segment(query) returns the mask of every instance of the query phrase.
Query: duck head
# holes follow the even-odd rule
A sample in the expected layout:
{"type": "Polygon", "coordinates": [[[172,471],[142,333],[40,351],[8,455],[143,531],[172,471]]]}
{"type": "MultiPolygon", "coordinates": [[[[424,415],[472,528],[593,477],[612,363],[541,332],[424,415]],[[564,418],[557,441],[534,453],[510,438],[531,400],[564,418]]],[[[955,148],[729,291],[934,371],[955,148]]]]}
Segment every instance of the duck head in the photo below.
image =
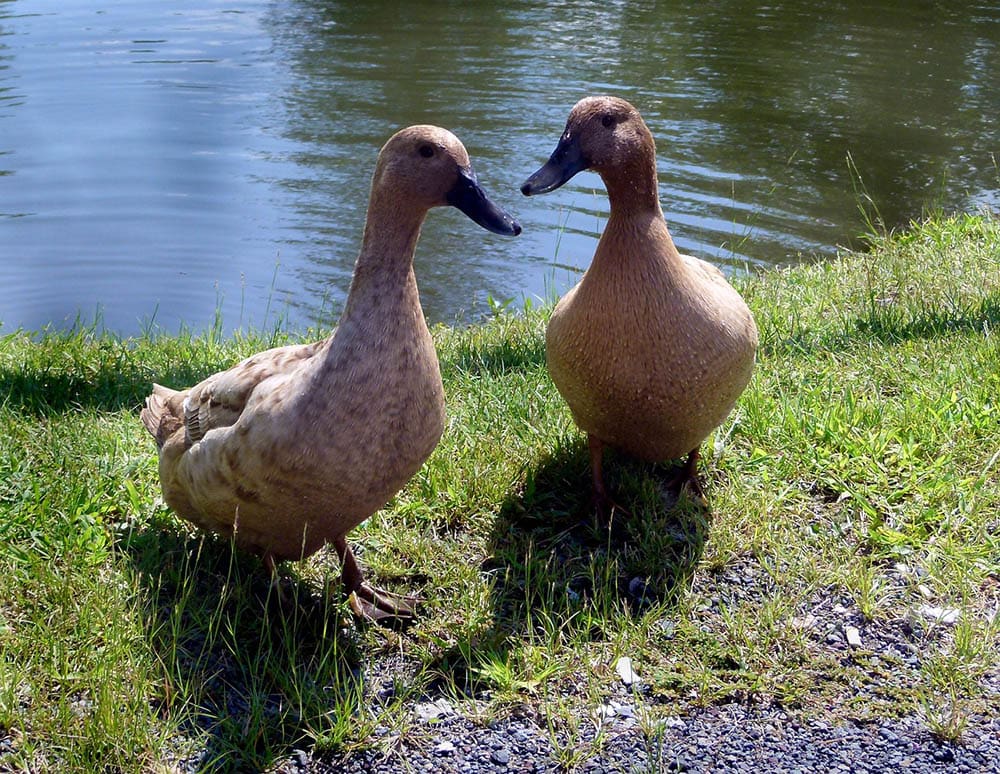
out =
{"type": "Polygon", "coordinates": [[[425,210],[438,206],[454,206],[483,228],[501,235],[519,235],[522,227],[509,213],[491,201],[478,182],[467,151],[459,139],[446,129],[429,125],[417,125],[401,130],[392,136],[381,149],[373,178],[373,194],[381,189],[391,190],[393,196],[425,210]]]}
{"type": "Polygon", "coordinates": [[[613,96],[596,96],[582,99],[571,110],[565,129],[555,149],[546,163],[526,180],[520,189],[524,195],[544,194],[559,188],[579,172],[586,170],[596,171],[607,181],[609,175],[639,164],[646,168],[651,163],[655,166],[655,146],[650,132],[638,111],[627,101],[613,96]]]}

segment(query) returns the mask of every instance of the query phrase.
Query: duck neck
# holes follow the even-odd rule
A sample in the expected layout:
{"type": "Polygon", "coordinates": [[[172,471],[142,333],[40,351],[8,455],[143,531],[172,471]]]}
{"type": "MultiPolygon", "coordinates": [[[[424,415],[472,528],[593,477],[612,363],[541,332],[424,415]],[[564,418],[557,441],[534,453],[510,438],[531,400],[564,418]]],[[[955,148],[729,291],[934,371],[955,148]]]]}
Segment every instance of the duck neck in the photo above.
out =
{"type": "Polygon", "coordinates": [[[658,194],[658,183],[654,160],[637,160],[636,163],[619,166],[602,172],[601,176],[608,192],[611,213],[611,217],[627,213],[631,215],[656,215],[662,218],[658,194]]]}
{"type": "Polygon", "coordinates": [[[419,309],[419,298],[412,263],[414,253],[426,212],[398,206],[381,197],[377,191],[372,191],[360,252],[355,267],[351,286],[340,323],[360,322],[372,317],[375,309],[379,310],[379,316],[384,320],[394,316],[393,311],[419,309]]]}
{"type": "Polygon", "coordinates": [[[380,197],[374,190],[371,197],[361,248],[356,262],[351,286],[336,330],[327,342],[325,362],[335,370],[343,358],[358,357],[360,351],[412,346],[413,336],[428,335],[419,297],[412,261],[426,211],[400,206],[380,197]]]}
{"type": "Polygon", "coordinates": [[[629,164],[616,165],[613,169],[602,171],[601,175],[609,196],[610,214],[593,262],[595,273],[612,272],[641,273],[647,269],[656,271],[662,276],[672,276],[682,269],[682,261],[667,227],[659,201],[654,152],[639,155],[629,164]]]}

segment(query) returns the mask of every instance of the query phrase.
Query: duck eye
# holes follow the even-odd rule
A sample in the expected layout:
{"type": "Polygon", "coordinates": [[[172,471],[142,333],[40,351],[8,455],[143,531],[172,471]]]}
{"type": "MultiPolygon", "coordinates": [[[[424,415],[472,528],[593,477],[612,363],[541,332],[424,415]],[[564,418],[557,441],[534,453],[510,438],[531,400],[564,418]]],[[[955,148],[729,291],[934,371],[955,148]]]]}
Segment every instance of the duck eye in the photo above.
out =
{"type": "Polygon", "coordinates": [[[419,152],[422,157],[427,158],[431,158],[434,154],[434,147],[428,144],[424,144],[419,147],[419,152]]]}
{"type": "Polygon", "coordinates": [[[602,117],[602,125],[606,128],[610,128],[614,123],[614,117],[610,114],[604,114],[602,117]]]}

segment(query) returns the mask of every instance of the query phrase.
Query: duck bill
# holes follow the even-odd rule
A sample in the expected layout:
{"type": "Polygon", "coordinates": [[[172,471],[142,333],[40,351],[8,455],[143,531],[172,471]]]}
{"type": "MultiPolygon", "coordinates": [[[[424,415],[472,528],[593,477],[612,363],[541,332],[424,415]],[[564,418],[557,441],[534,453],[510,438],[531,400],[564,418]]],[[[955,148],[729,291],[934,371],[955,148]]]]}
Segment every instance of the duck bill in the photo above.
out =
{"type": "Polygon", "coordinates": [[[478,183],[473,171],[469,169],[460,171],[458,180],[446,196],[447,203],[455,207],[480,226],[496,234],[512,236],[521,234],[521,226],[510,214],[492,202],[478,183]]]}
{"type": "Polygon", "coordinates": [[[542,167],[528,178],[521,188],[522,193],[527,196],[551,192],[564,184],[579,172],[588,169],[589,165],[584,157],[576,136],[565,133],[548,160],[542,167]]]}

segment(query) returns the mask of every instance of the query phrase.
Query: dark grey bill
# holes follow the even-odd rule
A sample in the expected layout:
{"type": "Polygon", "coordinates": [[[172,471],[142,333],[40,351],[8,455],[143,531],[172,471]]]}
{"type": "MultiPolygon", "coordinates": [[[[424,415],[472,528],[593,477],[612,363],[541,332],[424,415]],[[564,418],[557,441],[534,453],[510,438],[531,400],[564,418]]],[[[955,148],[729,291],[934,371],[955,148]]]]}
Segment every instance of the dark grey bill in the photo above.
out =
{"type": "Polygon", "coordinates": [[[589,163],[583,156],[577,137],[565,132],[547,162],[537,171],[528,178],[521,188],[521,192],[527,196],[551,192],[564,184],[579,172],[588,169],[589,163]]]}
{"type": "Polygon", "coordinates": [[[458,179],[445,198],[447,202],[461,211],[480,226],[496,234],[516,236],[522,232],[520,224],[507,212],[492,202],[480,186],[472,169],[460,171],[458,179]]]}

